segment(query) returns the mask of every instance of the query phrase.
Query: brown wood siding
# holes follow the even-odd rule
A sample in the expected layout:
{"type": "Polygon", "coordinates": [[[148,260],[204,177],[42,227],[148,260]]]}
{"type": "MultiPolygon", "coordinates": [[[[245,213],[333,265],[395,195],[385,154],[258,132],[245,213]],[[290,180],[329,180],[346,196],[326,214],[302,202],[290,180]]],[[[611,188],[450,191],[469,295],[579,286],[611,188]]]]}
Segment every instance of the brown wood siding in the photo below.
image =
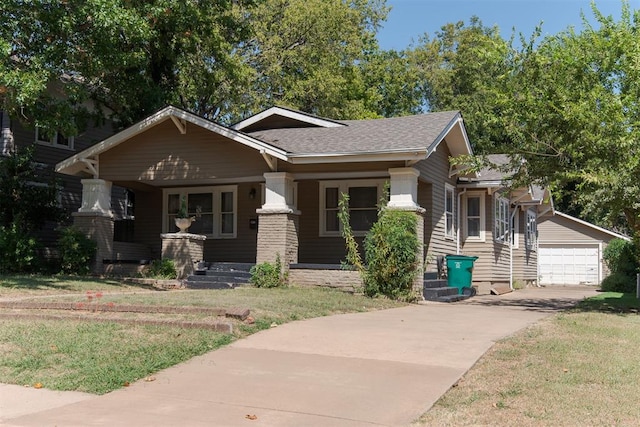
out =
{"type": "Polygon", "coordinates": [[[517,214],[518,228],[518,232],[517,236],[518,240],[518,247],[513,249],[514,261],[514,280],[525,283],[537,281],[537,266],[538,254],[535,247],[527,248],[525,239],[526,233],[526,224],[527,210],[523,211],[519,209],[517,214]]]}
{"type": "Polygon", "coordinates": [[[257,228],[253,229],[250,228],[250,219],[257,219],[256,209],[260,208],[260,183],[243,183],[238,185],[237,198],[237,207],[238,211],[237,226],[237,237],[233,239],[206,239],[204,246],[204,256],[206,261],[255,263],[256,259],[257,235],[257,228]],[[249,198],[249,194],[252,188],[256,188],[257,196],[253,199],[249,198]]]}
{"type": "Polygon", "coordinates": [[[105,152],[100,155],[100,177],[112,181],[140,181],[153,183],[157,185],[187,185],[188,181],[220,179],[248,176],[261,176],[269,170],[264,160],[258,151],[194,125],[187,127],[187,133],[182,136],[171,121],[167,121],[105,152]]]}
{"type": "Polygon", "coordinates": [[[541,217],[538,222],[539,240],[540,244],[553,242],[557,243],[562,242],[570,242],[593,243],[595,244],[600,242],[607,243],[616,238],[611,235],[584,225],[566,218],[561,217],[557,215],[541,217]]]}
{"type": "Polygon", "coordinates": [[[462,248],[462,254],[469,256],[476,256],[479,258],[474,263],[473,278],[473,282],[509,282],[510,262],[510,256],[509,245],[494,241],[493,236],[494,208],[493,210],[493,197],[487,194],[485,197],[485,242],[467,241],[463,239],[462,248]]]}
{"type": "MultiPolygon", "coordinates": [[[[420,171],[420,181],[418,190],[418,203],[426,209],[425,232],[426,258],[431,261],[426,267],[427,271],[435,271],[435,258],[439,255],[456,254],[456,239],[445,238],[445,182],[455,187],[456,183],[456,177],[449,178],[449,161],[450,153],[444,141],[430,157],[417,163],[414,167],[420,171]]],[[[457,205],[457,189],[454,189],[454,205],[457,205]]],[[[455,206],[454,217],[454,228],[456,225],[457,206],[455,206]]]]}
{"type": "MultiPolygon", "coordinates": [[[[207,262],[243,262],[252,263],[256,261],[257,228],[250,228],[250,219],[257,219],[256,209],[260,207],[260,183],[243,183],[238,185],[237,200],[238,217],[237,222],[237,237],[232,239],[207,239],[204,244],[204,257],[207,262]],[[256,188],[257,196],[252,200],[249,195],[252,188],[256,188]]],[[[162,211],[162,201],[163,195],[162,191],[150,188],[149,191],[136,190],[135,242],[145,244],[150,248],[154,258],[161,258],[162,211]]]]}
{"type": "Polygon", "coordinates": [[[163,195],[161,190],[149,187],[147,191],[135,191],[136,200],[135,223],[134,230],[135,242],[144,244],[148,246],[152,257],[155,259],[161,259],[161,254],[162,244],[160,235],[162,232],[162,199],[163,195]]]}
{"type": "MultiPolygon", "coordinates": [[[[338,264],[346,258],[345,243],[343,237],[319,237],[319,181],[315,180],[298,181],[298,208],[301,212],[299,224],[299,255],[298,259],[300,263],[338,264]]],[[[362,238],[357,238],[362,249],[362,238]]]]}

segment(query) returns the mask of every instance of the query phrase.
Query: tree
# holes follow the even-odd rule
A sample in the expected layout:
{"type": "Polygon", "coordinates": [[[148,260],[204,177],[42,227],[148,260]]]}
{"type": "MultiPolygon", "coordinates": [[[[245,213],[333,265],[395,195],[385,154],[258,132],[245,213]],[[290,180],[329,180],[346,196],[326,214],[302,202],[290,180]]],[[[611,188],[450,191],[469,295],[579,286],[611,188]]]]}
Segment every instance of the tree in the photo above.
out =
{"type": "Polygon", "coordinates": [[[387,10],[382,0],[266,0],[252,9],[250,19],[254,35],[240,48],[239,52],[252,71],[251,83],[245,92],[244,100],[235,112],[236,116],[242,117],[272,105],[283,105],[310,113],[337,119],[358,118],[377,116],[378,112],[371,109],[368,98],[377,96],[378,92],[368,93],[361,65],[369,59],[376,58],[377,46],[375,35],[381,21],[386,18],[387,10]]]}
{"type": "Polygon", "coordinates": [[[511,52],[511,44],[502,38],[498,27],[485,27],[479,18],[471,17],[468,27],[461,21],[444,25],[432,40],[426,34],[417,46],[410,51],[411,60],[419,70],[422,83],[423,103],[432,111],[458,110],[462,111],[466,127],[475,152],[485,154],[499,152],[510,142],[502,126],[501,117],[501,99],[505,96],[504,77],[508,71],[508,59],[511,52]]]}
{"type": "Polygon", "coordinates": [[[121,127],[137,120],[168,104],[175,104],[214,119],[230,100],[244,74],[244,66],[233,53],[235,46],[247,38],[248,30],[244,8],[250,1],[240,2],[224,0],[153,0],[141,2],[94,0],[37,1],[5,0],[0,7],[3,24],[0,28],[0,48],[3,54],[0,60],[0,100],[3,109],[30,122],[38,121],[70,132],[82,124],[77,123],[79,112],[86,111],[85,102],[91,100],[100,116],[108,112],[121,127]]]}
{"type": "Polygon", "coordinates": [[[611,17],[605,17],[592,5],[598,26],[594,27],[583,17],[584,30],[578,33],[571,29],[545,39],[536,47],[531,44],[513,57],[508,83],[512,97],[502,103],[506,130],[514,143],[510,151],[515,164],[521,156],[526,159],[526,168],[520,168],[519,178],[538,181],[557,189],[570,184],[575,188],[574,196],[586,211],[602,218],[612,225],[620,225],[622,221],[635,236],[640,237],[640,126],[640,46],[637,35],[640,30],[640,11],[631,12],[628,2],[623,2],[621,19],[617,22],[611,17]]]}
{"type": "Polygon", "coordinates": [[[30,147],[24,150],[17,151],[6,157],[0,157],[0,227],[10,228],[15,225],[20,232],[28,234],[38,229],[48,221],[54,221],[60,218],[61,211],[58,207],[56,186],[54,181],[48,180],[40,174],[37,163],[33,162],[33,149],[30,147]]]}

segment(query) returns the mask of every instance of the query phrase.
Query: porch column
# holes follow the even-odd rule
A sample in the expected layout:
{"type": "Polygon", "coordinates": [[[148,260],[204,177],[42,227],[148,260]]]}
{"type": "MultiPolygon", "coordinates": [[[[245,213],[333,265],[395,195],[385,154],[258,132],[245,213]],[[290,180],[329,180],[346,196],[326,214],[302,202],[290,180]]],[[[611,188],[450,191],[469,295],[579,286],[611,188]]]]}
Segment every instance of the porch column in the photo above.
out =
{"type": "Polygon", "coordinates": [[[390,209],[395,209],[414,212],[417,218],[416,232],[419,244],[418,253],[418,273],[414,280],[414,290],[421,300],[423,296],[424,250],[424,217],[426,210],[417,204],[418,184],[418,179],[420,172],[415,168],[393,168],[389,169],[390,181],[390,199],[387,207],[390,209]]]}
{"type": "Polygon", "coordinates": [[[257,247],[256,263],[274,262],[279,255],[284,271],[288,271],[289,265],[298,262],[298,249],[299,219],[300,213],[294,205],[294,193],[293,178],[290,173],[264,173],[266,183],[265,196],[265,204],[255,212],[259,215],[258,224],[257,247]]]}
{"type": "Polygon", "coordinates": [[[113,251],[113,244],[114,222],[113,214],[111,210],[111,190],[112,182],[100,179],[85,179],[80,181],[83,185],[82,204],[78,211],[72,214],[74,218],[74,225],[81,231],[97,243],[97,250],[92,271],[97,274],[103,273],[103,259],[112,259],[113,251]]]}

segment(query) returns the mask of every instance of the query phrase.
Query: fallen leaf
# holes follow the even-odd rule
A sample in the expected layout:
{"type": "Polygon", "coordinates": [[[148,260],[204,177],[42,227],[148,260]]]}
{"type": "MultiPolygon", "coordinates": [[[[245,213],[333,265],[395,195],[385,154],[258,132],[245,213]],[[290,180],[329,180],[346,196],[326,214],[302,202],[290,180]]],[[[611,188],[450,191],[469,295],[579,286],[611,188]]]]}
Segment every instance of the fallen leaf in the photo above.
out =
{"type": "Polygon", "coordinates": [[[245,319],[245,323],[248,324],[254,324],[255,322],[254,318],[250,316],[249,316],[245,319]]]}
{"type": "Polygon", "coordinates": [[[38,383],[40,382],[36,383],[35,383],[33,387],[36,389],[40,389],[44,387],[43,386],[42,383],[38,383]]]}
{"type": "Polygon", "coordinates": [[[249,414],[244,417],[247,419],[252,420],[256,420],[257,418],[257,416],[255,415],[249,415],[249,414]]]}
{"type": "Polygon", "coordinates": [[[146,378],[145,377],[144,381],[149,382],[155,381],[156,379],[155,377],[151,376],[146,378]]]}
{"type": "Polygon", "coordinates": [[[566,367],[565,369],[564,367],[563,372],[567,373],[569,371],[566,367]]]}
{"type": "Polygon", "coordinates": [[[50,348],[52,351],[57,351],[57,346],[55,345],[51,345],[50,348]]]}
{"type": "Polygon", "coordinates": [[[125,387],[129,387],[130,386],[130,382],[126,381],[123,383],[124,388],[125,387]]]}
{"type": "Polygon", "coordinates": [[[273,323],[269,326],[272,328],[274,328],[278,326],[278,324],[274,322],[275,323],[273,323]]]}

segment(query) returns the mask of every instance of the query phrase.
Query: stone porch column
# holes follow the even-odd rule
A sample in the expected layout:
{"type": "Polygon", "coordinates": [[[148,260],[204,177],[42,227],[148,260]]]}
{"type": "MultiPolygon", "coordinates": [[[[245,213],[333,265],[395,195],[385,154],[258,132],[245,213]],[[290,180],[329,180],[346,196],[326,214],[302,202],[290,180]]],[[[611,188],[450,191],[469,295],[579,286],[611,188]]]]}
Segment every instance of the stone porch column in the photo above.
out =
{"type": "Polygon", "coordinates": [[[80,181],[83,185],[82,204],[78,211],[72,214],[74,218],[74,226],[84,233],[91,239],[97,243],[97,250],[92,271],[97,274],[104,273],[103,259],[111,259],[113,254],[113,244],[114,222],[113,214],[111,210],[111,190],[112,182],[100,179],[85,179],[80,181]]]}
{"type": "Polygon", "coordinates": [[[393,168],[389,169],[390,181],[390,199],[387,207],[390,209],[395,209],[414,212],[417,218],[417,222],[416,231],[419,243],[418,256],[418,273],[414,280],[414,289],[420,300],[423,298],[424,247],[424,216],[426,212],[425,208],[420,207],[417,201],[419,171],[413,168],[408,167],[406,168],[393,168]]]}
{"type": "Polygon", "coordinates": [[[259,216],[258,221],[257,250],[256,263],[274,262],[279,254],[284,272],[289,270],[289,265],[298,262],[299,230],[299,219],[300,213],[294,205],[294,194],[293,177],[288,173],[264,173],[266,184],[264,205],[256,211],[259,216]]]}

